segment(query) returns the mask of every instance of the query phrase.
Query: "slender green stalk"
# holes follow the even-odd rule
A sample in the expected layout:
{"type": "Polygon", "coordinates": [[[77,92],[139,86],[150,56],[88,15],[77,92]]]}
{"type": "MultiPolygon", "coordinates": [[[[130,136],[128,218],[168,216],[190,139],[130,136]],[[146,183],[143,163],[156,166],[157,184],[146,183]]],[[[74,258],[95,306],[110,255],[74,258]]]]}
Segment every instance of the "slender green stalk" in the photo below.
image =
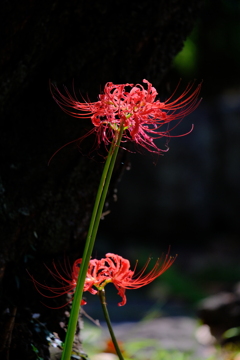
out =
{"type": "Polygon", "coordinates": [[[103,171],[98,190],[89,227],[87,238],[82,259],[81,268],[76,287],[69,320],[67,332],[64,345],[61,360],[70,360],[71,356],[73,342],[80,310],[83,291],[84,285],[89,263],[94,245],[105,201],[113,170],[118,152],[122,136],[123,130],[123,126],[121,126],[120,131],[116,131],[116,138],[113,139],[103,171]]]}
{"type": "Polygon", "coordinates": [[[111,323],[107,307],[105,293],[105,289],[101,289],[103,290],[99,290],[98,292],[100,299],[104,315],[108,328],[113,343],[117,354],[119,358],[119,360],[124,360],[116,339],[111,323]]]}

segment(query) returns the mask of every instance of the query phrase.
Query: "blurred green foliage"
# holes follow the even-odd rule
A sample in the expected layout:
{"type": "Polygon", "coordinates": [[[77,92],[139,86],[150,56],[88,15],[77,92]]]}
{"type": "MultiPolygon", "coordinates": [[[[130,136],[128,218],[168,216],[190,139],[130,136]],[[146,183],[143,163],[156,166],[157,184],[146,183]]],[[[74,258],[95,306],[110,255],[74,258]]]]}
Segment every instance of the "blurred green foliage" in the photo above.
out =
{"type": "Polygon", "coordinates": [[[196,37],[197,29],[195,29],[193,33],[187,39],[184,44],[182,51],[178,53],[173,62],[173,65],[176,70],[184,77],[190,78],[194,77],[197,71],[198,59],[198,49],[196,41],[196,37]]]}
{"type": "Polygon", "coordinates": [[[198,21],[195,28],[191,34],[186,40],[183,48],[176,57],[173,63],[173,73],[190,80],[196,78],[204,80],[205,90],[208,94],[214,94],[218,93],[224,89],[235,86],[239,87],[240,71],[239,62],[240,64],[240,2],[237,0],[206,0],[198,21]]]}

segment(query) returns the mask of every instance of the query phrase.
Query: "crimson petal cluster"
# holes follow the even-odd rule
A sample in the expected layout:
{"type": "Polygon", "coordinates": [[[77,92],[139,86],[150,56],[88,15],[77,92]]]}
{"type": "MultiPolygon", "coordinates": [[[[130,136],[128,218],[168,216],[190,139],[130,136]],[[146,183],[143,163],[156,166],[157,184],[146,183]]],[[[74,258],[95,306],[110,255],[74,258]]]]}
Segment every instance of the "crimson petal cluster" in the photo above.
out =
{"type": "Polygon", "coordinates": [[[99,95],[99,101],[95,102],[79,101],[74,90],[72,95],[66,87],[63,95],[58,88],[52,84],[51,90],[54,99],[61,108],[68,114],[76,118],[91,118],[94,128],[82,137],[73,141],[81,140],[92,133],[96,133],[98,147],[102,143],[107,146],[116,137],[116,133],[122,125],[124,129],[121,145],[127,141],[131,141],[151,152],[159,154],[169,149],[160,149],[154,142],[157,138],[169,137],[170,131],[177,126],[175,124],[172,128],[162,129],[163,125],[168,124],[174,120],[180,120],[195,110],[201,100],[197,99],[201,88],[201,83],[194,90],[194,83],[188,85],[181,95],[173,101],[176,91],[164,102],[156,101],[157,92],[150,82],[144,79],[142,83],[146,84],[146,88],[140,84],[114,84],[110,81],[105,85],[103,93],[99,95]]]}
{"type": "MultiPolygon", "coordinates": [[[[99,260],[95,259],[90,260],[84,286],[84,292],[88,291],[93,295],[104,288],[109,283],[113,283],[118,291],[118,295],[123,299],[117,306],[122,306],[126,304],[127,299],[125,293],[126,289],[137,289],[150,283],[166,271],[172,264],[175,260],[176,256],[172,257],[167,254],[163,260],[159,258],[151,270],[147,273],[145,273],[149,264],[151,259],[149,258],[144,267],[136,274],[137,262],[133,270],[130,269],[130,261],[118,255],[111,253],[107,253],[104,258],[99,260]]],[[[81,266],[82,259],[77,259],[74,263],[69,278],[62,275],[54,263],[54,271],[48,269],[53,277],[63,285],[60,287],[52,287],[39,283],[32,277],[31,277],[38,291],[44,296],[50,298],[54,298],[66,294],[74,295],[74,293],[81,266]],[[49,291],[54,295],[45,295],[40,289],[49,291]]],[[[82,305],[86,304],[86,300],[82,300],[82,305]]]]}

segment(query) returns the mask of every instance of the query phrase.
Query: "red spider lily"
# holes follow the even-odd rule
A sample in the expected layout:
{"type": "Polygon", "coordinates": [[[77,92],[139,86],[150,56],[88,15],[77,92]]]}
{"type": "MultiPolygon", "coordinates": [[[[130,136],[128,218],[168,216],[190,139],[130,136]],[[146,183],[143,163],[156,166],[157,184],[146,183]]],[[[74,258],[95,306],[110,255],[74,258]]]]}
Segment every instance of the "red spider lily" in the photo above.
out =
{"type": "MultiPolygon", "coordinates": [[[[103,351],[105,352],[103,353],[111,353],[116,354],[116,350],[114,345],[111,339],[109,339],[105,341],[105,347],[103,351]]],[[[122,354],[126,356],[124,348],[123,342],[122,342],[118,340],[118,345],[122,354]]]]}
{"type": "MultiPolygon", "coordinates": [[[[61,108],[64,111],[71,116],[78,118],[91,118],[94,128],[82,137],[73,141],[78,141],[95,132],[97,137],[97,147],[102,143],[108,145],[116,136],[116,131],[118,131],[121,125],[124,129],[122,143],[128,141],[132,141],[151,152],[159,154],[168,151],[168,148],[164,150],[159,148],[153,141],[159,138],[168,137],[170,132],[176,125],[172,127],[172,129],[162,130],[162,126],[169,123],[174,120],[179,120],[179,121],[196,109],[200,102],[198,99],[201,87],[201,83],[193,90],[193,84],[189,84],[181,95],[177,99],[172,100],[175,93],[163,103],[156,99],[157,92],[150,82],[144,79],[143,81],[147,86],[147,90],[140,84],[120,84],[116,85],[109,81],[105,86],[103,94],[99,94],[99,101],[95,102],[79,101],[74,91],[72,95],[66,87],[63,95],[56,86],[52,85],[52,94],[54,99],[61,108]],[[125,89],[130,87],[130,92],[125,89]]],[[[192,129],[187,133],[179,136],[187,135],[192,129]]],[[[70,142],[62,147],[71,143],[70,142]]]]}
{"type": "MultiPolygon", "coordinates": [[[[175,261],[176,257],[172,257],[167,254],[163,262],[159,258],[152,269],[148,273],[144,275],[150,261],[150,258],[139,273],[135,274],[136,266],[135,266],[134,270],[130,270],[130,262],[119,255],[108,253],[105,258],[99,260],[95,259],[90,260],[85,282],[84,287],[84,291],[87,291],[94,295],[100,290],[102,290],[109,282],[113,283],[122,299],[118,306],[122,306],[126,304],[126,297],[125,293],[126,289],[137,289],[150,283],[166,271],[172,264],[175,261]]],[[[68,279],[60,273],[55,264],[54,263],[55,274],[52,270],[48,269],[53,277],[59,282],[64,285],[60,287],[51,287],[40,283],[31,276],[32,279],[37,290],[44,296],[50,298],[55,298],[65,294],[73,295],[74,294],[81,263],[83,259],[79,259],[74,262],[71,275],[68,279]],[[52,293],[50,296],[43,293],[40,289],[46,290],[52,293]]],[[[86,300],[82,300],[82,305],[86,304],[86,300]]]]}

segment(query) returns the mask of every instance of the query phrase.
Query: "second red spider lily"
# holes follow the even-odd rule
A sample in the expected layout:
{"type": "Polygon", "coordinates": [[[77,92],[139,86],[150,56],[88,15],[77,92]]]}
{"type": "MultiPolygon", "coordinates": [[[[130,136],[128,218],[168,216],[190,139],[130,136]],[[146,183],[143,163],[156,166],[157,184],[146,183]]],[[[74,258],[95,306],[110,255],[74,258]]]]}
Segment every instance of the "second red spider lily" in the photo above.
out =
{"type": "MultiPolygon", "coordinates": [[[[170,132],[176,125],[162,129],[163,125],[169,124],[173,121],[182,119],[196,109],[200,102],[198,98],[201,87],[199,83],[194,90],[194,83],[188,85],[181,95],[173,100],[176,91],[165,101],[155,100],[158,94],[156,90],[149,81],[144,79],[142,83],[146,84],[146,88],[140,84],[114,84],[110,81],[105,85],[103,94],[99,94],[99,100],[95,102],[86,101],[82,102],[79,101],[74,90],[72,95],[66,87],[65,94],[61,93],[59,89],[53,84],[51,89],[53,97],[62,110],[71,116],[78,118],[90,118],[94,128],[81,138],[76,139],[72,142],[82,140],[92,133],[95,133],[97,137],[97,148],[101,144],[108,146],[116,135],[116,130],[118,130],[122,124],[124,129],[121,141],[121,147],[126,141],[131,141],[151,152],[159,154],[168,151],[168,148],[164,149],[160,149],[154,142],[156,139],[170,136],[170,132]]],[[[185,134],[179,136],[187,135],[185,134]]]]}
{"type": "MultiPolygon", "coordinates": [[[[170,256],[167,254],[164,259],[159,258],[151,270],[147,274],[146,272],[151,260],[149,257],[144,267],[137,273],[137,263],[132,271],[130,268],[130,261],[116,254],[111,253],[107,253],[105,258],[99,260],[95,259],[90,260],[83,290],[85,292],[89,292],[94,295],[98,293],[98,291],[103,290],[108,283],[113,283],[122,299],[118,306],[126,305],[127,299],[125,294],[126,290],[140,288],[150,283],[165,272],[173,263],[177,256],[170,256]]],[[[74,262],[72,269],[71,277],[66,278],[66,275],[62,275],[54,263],[54,271],[50,270],[51,275],[59,282],[63,285],[60,287],[52,287],[41,284],[33,278],[32,279],[39,292],[44,296],[52,298],[58,297],[67,293],[74,296],[74,293],[78,277],[81,272],[81,265],[82,259],[79,259],[74,262]],[[54,295],[43,294],[42,289],[50,292],[54,295]]],[[[81,304],[84,305],[87,303],[84,299],[81,304]]]]}

